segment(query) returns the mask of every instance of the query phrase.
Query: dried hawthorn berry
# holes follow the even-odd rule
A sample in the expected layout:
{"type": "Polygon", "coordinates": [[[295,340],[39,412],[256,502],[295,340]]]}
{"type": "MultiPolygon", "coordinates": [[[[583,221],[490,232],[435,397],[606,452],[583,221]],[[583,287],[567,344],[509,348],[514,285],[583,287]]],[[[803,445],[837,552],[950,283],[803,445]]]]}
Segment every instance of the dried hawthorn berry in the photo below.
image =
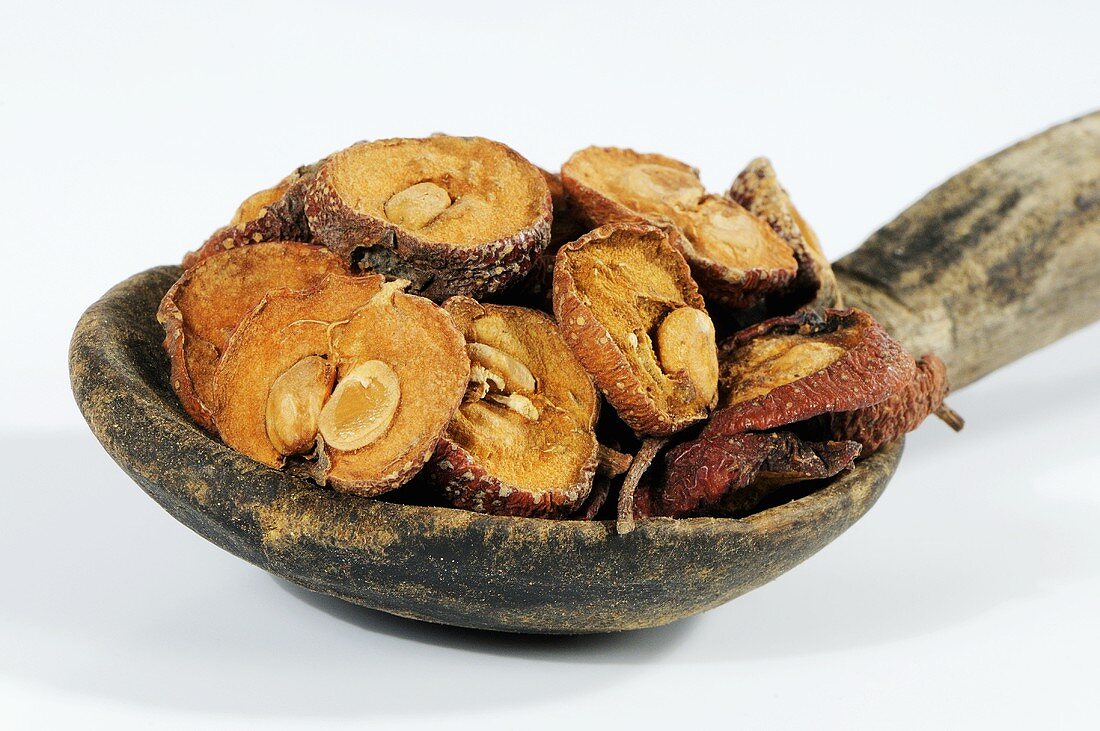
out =
{"type": "Polygon", "coordinates": [[[185,410],[199,425],[213,431],[212,406],[213,380],[218,361],[237,325],[269,291],[280,288],[305,289],[316,286],[325,276],[347,272],[339,259],[325,248],[290,242],[270,242],[260,245],[232,249],[210,256],[184,273],[163,298],[156,317],[166,330],[164,345],[171,363],[171,382],[185,410]]]}
{"type": "Polygon", "coordinates": [[[546,181],[538,169],[510,148],[486,139],[438,135],[421,139],[392,139],[359,143],[328,157],[306,187],[305,208],[313,240],[327,246],[363,271],[375,272],[410,280],[410,291],[440,301],[458,293],[480,298],[501,290],[524,275],[550,239],[552,204],[546,181]]]}
{"type": "Polygon", "coordinates": [[[728,198],[738,203],[764,221],[791,247],[798,264],[797,276],[788,291],[780,294],[774,308],[780,311],[787,311],[801,307],[816,309],[843,307],[843,300],[834,274],[816,234],[799,213],[786,190],[781,186],[769,160],[765,158],[756,158],[736,178],[727,194],[728,198]]]}
{"type": "Polygon", "coordinates": [[[745,329],[723,342],[719,357],[720,367],[718,407],[703,433],[729,435],[750,431],[766,431],[826,413],[859,409],[884,401],[912,378],[915,368],[912,356],[865,311],[853,309],[825,311],[823,316],[811,311],[771,319],[745,329]]]}
{"type": "Polygon", "coordinates": [[[704,419],[717,398],[717,362],[713,326],[682,255],[670,241],[678,234],[645,224],[621,223],[605,225],[560,249],[554,273],[554,312],[567,343],[624,422],[640,435],[664,436],[704,419]]]}
{"type": "Polygon", "coordinates": [[[594,224],[603,224],[614,221],[644,221],[677,228],[684,235],[676,241],[689,264],[701,291],[708,300],[735,308],[746,308],[756,304],[765,294],[783,290],[795,277],[797,264],[791,247],[764,222],[730,199],[707,194],[696,170],[679,161],[658,154],[640,154],[628,149],[589,147],[574,154],[562,168],[562,179],[567,191],[594,224]]]}
{"type": "Polygon", "coordinates": [[[271,467],[282,467],[287,457],[314,449],[313,478],[338,490],[371,497],[401,485],[422,468],[461,401],[467,385],[470,367],[462,337],[448,315],[428,300],[400,292],[406,282],[387,282],[379,275],[329,277],[313,289],[299,292],[280,290],[270,293],[241,323],[230,340],[214,378],[214,423],[226,444],[271,467]]]}
{"type": "Polygon", "coordinates": [[[637,513],[640,517],[651,515],[674,517],[697,514],[702,510],[738,515],[748,513],[778,488],[796,482],[831,477],[851,466],[860,452],[860,445],[853,441],[834,441],[820,442],[804,441],[790,431],[723,435],[714,433],[672,448],[665,457],[665,480],[659,488],[650,490],[638,503],[637,513]]]}
{"type": "Polygon", "coordinates": [[[917,428],[929,414],[936,413],[957,431],[962,428],[962,420],[950,409],[945,409],[944,399],[949,390],[945,363],[933,354],[927,354],[918,359],[913,376],[884,401],[862,409],[824,414],[815,423],[815,431],[834,439],[854,440],[863,446],[863,455],[869,454],[896,440],[906,433],[917,428]]]}
{"type": "Polygon", "coordinates": [[[571,513],[589,496],[600,453],[594,431],[599,401],[590,378],[568,348],[550,316],[527,308],[483,304],[459,295],[443,303],[464,336],[472,367],[464,400],[436,448],[430,473],[454,506],[496,515],[563,517],[571,513]]]}
{"type": "Polygon", "coordinates": [[[241,203],[228,225],[219,229],[196,251],[187,253],[183,261],[184,268],[191,268],[212,255],[239,246],[278,240],[310,242],[310,235],[304,208],[304,195],[306,186],[322,162],[301,166],[273,187],[259,191],[241,203]]]}

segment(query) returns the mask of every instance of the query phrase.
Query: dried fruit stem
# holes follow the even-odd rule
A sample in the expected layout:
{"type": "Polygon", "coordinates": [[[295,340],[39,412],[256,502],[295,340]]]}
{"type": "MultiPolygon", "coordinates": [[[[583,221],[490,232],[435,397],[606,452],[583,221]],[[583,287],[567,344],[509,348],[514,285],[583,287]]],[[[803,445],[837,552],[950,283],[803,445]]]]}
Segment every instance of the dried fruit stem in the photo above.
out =
{"type": "Polygon", "coordinates": [[[615,450],[600,443],[597,448],[597,473],[610,478],[618,477],[628,471],[632,464],[633,458],[629,455],[615,450]]]}
{"type": "Polygon", "coordinates": [[[630,468],[627,472],[620,490],[617,507],[618,516],[616,524],[616,530],[618,534],[623,535],[634,530],[635,525],[634,516],[634,494],[641,479],[659,452],[669,441],[665,438],[647,438],[642,443],[634,458],[630,468]]]}
{"type": "Polygon", "coordinates": [[[606,477],[597,477],[593,483],[592,491],[584,505],[576,515],[574,519],[593,521],[605,503],[610,491],[610,479],[606,477]]]}
{"type": "Polygon", "coordinates": [[[965,419],[945,403],[934,411],[934,414],[957,433],[962,430],[965,424],[965,419]]]}

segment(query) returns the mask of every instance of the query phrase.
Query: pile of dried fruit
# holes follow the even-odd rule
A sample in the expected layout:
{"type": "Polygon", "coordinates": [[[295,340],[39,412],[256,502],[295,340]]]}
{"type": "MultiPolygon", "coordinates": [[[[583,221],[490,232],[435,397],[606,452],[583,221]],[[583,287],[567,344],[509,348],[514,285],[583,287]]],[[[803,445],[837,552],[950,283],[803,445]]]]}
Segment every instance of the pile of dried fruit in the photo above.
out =
{"type": "Polygon", "coordinates": [[[244,201],[230,222],[184,259],[185,273],[165,296],[157,317],[165,327],[174,387],[187,414],[231,447],[272,468],[291,468],[332,489],[370,497],[393,491],[404,501],[449,505],[497,515],[584,519],[616,516],[622,533],[647,516],[738,516],[751,513],[788,484],[830,478],[937,413],[958,429],[962,421],[942,404],[947,390],[945,367],[933,354],[916,360],[865,311],[846,309],[822,248],[764,159],[752,161],[724,195],[707,194],[694,168],[660,155],[593,146],[571,156],[558,176],[540,170],[506,146],[486,139],[440,136],[359,143],[306,167],[244,201]]]}

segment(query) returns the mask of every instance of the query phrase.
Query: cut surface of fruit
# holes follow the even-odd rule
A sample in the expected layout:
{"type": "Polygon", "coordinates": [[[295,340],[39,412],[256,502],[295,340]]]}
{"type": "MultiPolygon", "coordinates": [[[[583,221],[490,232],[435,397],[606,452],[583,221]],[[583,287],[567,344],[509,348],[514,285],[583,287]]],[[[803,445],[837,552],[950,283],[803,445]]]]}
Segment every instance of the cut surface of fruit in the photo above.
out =
{"type": "Polygon", "coordinates": [[[520,307],[482,304],[465,297],[453,297],[444,305],[464,334],[472,364],[466,399],[438,444],[432,474],[450,502],[458,506],[493,514],[561,517],[573,511],[589,494],[597,462],[597,445],[594,429],[598,407],[596,392],[587,373],[568,348],[552,320],[544,313],[520,307]]]}
{"type": "Polygon", "coordinates": [[[720,346],[719,406],[703,431],[728,435],[748,431],[762,431],[812,418],[821,414],[860,409],[883,401],[911,379],[916,368],[912,356],[878,324],[870,314],[858,309],[826,310],[823,316],[811,311],[771,319],[740,331],[720,346]]]}
{"type": "Polygon", "coordinates": [[[658,154],[641,154],[629,149],[590,147],[575,153],[562,168],[563,182],[571,197],[595,225],[616,221],[647,221],[664,227],[675,226],[683,235],[677,243],[688,262],[703,294],[709,299],[736,308],[750,307],[770,292],[782,290],[793,280],[798,268],[792,248],[765,223],[731,199],[707,194],[696,170],[679,161],[658,154]]]}
{"type": "Polygon", "coordinates": [[[716,397],[717,368],[714,330],[684,258],[670,240],[679,234],[646,224],[622,223],[606,225],[561,248],[555,265],[554,310],[568,344],[622,418],[638,434],[667,435],[705,418],[716,397]]]}
{"type": "Polygon", "coordinates": [[[312,475],[320,482],[340,490],[370,496],[399,486],[423,466],[458,405],[468,381],[469,365],[462,338],[447,313],[427,300],[402,293],[403,282],[385,282],[381,276],[329,276],[314,289],[298,292],[279,290],[268,295],[241,324],[231,339],[215,376],[215,422],[226,444],[270,466],[280,466],[288,454],[302,454],[306,442],[314,446],[312,475]],[[301,387],[293,395],[299,402],[287,404],[283,386],[293,383],[301,387]]]}
{"type": "Polygon", "coordinates": [[[316,286],[327,276],[340,274],[346,271],[338,257],[322,247],[290,242],[270,242],[264,244],[227,250],[210,257],[184,273],[163,299],[157,315],[166,332],[165,347],[172,365],[172,383],[185,409],[202,426],[212,430],[213,380],[218,361],[237,325],[269,292],[278,289],[304,290],[316,286]]]}
{"type": "Polygon", "coordinates": [[[444,310],[424,298],[403,293],[404,282],[386,282],[378,294],[346,320],[331,327],[331,356],[338,366],[337,392],[344,388],[332,410],[332,436],[339,435],[335,443],[328,442],[326,413],[322,413],[321,424],[326,459],[319,461],[317,478],[339,490],[369,496],[397,487],[423,467],[462,400],[469,381],[470,365],[463,339],[452,318],[444,310]]]}
{"type": "Polygon", "coordinates": [[[358,143],[329,157],[309,184],[305,208],[313,240],[326,245],[360,269],[409,279],[410,290],[440,301],[453,294],[489,295],[524,275],[549,241],[552,210],[550,190],[540,170],[505,145],[485,139],[439,135],[426,138],[401,138],[358,143]]]}

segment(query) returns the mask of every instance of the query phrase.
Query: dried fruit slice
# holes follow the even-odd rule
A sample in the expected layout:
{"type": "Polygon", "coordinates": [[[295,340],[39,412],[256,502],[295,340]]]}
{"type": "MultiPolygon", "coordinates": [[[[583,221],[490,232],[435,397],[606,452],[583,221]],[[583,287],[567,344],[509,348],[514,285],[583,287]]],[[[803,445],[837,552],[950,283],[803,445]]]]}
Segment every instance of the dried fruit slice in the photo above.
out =
{"type": "Polygon", "coordinates": [[[525,308],[482,304],[462,296],[449,299],[444,305],[465,337],[472,365],[465,400],[437,446],[431,472],[451,503],[459,507],[499,515],[562,517],[572,512],[589,496],[599,452],[594,429],[598,408],[597,394],[587,373],[566,346],[556,326],[546,314],[525,308]]]}
{"type": "Polygon", "coordinates": [[[832,439],[854,440],[863,446],[863,456],[874,452],[918,427],[930,413],[935,413],[957,431],[963,427],[962,419],[945,407],[944,399],[949,390],[945,363],[933,354],[927,354],[918,359],[913,377],[899,388],[887,399],[877,404],[857,410],[825,414],[817,420],[814,430],[832,439]]]}
{"type": "MultiPolygon", "coordinates": [[[[287,455],[282,448],[288,442],[307,449],[315,443],[316,430],[298,419],[303,412],[312,413],[313,408],[282,408],[282,401],[293,396],[305,403],[319,400],[322,409],[332,390],[332,381],[308,378],[309,362],[323,361],[327,369],[336,369],[330,339],[333,323],[344,321],[382,292],[382,276],[354,277],[337,275],[326,278],[316,286],[305,291],[277,290],[268,293],[240,324],[230,340],[216,372],[213,387],[213,414],[217,429],[225,444],[271,467],[281,467],[287,455]]],[[[318,408],[311,420],[314,428],[321,412],[318,408]]]]}
{"type": "MultiPolygon", "coordinates": [[[[447,312],[423,298],[399,291],[404,282],[385,284],[380,293],[345,322],[332,326],[332,356],[339,366],[338,390],[348,378],[359,382],[343,395],[365,411],[368,418],[360,419],[353,408],[344,419],[337,412],[334,429],[348,428],[351,433],[343,450],[339,444],[325,444],[325,459],[318,465],[317,479],[343,491],[369,496],[397,487],[421,469],[430,457],[437,442],[461,402],[469,379],[470,365],[462,336],[447,312]]],[[[325,413],[321,416],[321,436],[331,438],[325,429],[325,413]]]]}
{"type": "Polygon", "coordinates": [[[602,224],[614,221],[646,221],[679,228],[683,236],[677,243],[687,260],[703,294],[710,300],[735,308],[750,307],[768,293],[782,290],[794,279],[798,266],[790,246],[763,222],[732,200],[707,194],[696,170],[679,161],[658,154],[641,154],[629,149],[589,147],[574,154],[561,169],[562,180],[571,197],[594,224],[602,224]]]}
{"type": "Polygon", "coordinates": [[[359,143],[327,158],[307,187],[305,210],[314,241],[325,244],[354,266],[410,280],[410,290],[439,302],[455,293],[481,297],[497,291],[523,276],[549,241],[552,214],[550,193],[540,170],[510,148],[484,138],[464,138],[439,135],[421,139],[392,139],[359,143]]]}
{"type": "Polygon", "coordinates": [[[757,158],[750,162],[734,181],[727,195],[764,221],[790,246],[798,263],[798,272],[790,291],[783,294],[777,308],[783,310],[805,307],[818,310],[844,307],[838,284],[816,234],[799,213],[786,190],[781,186],[768,158],[757,158]]]}
{"type": "Polygon", "coordinates": [[[554,278],[554,311],[567,343],[625,423],[640,435],[669,435],[705,417],[716,400],[717,364],[714,330],[684,258],[671,242],[679,234],[646,224],[620,223],[606,225],[561,248],[557,256],[554,278]]]}
{"type": "Polygon", "coordinates": [[[191,268],[210,256],[232,248],[268,241],[284,240],[289,241],[310,242],[310,235],[304,207],[305,186],[322,163],[301,166],[273,187],[254,193],[241,203],[228,225],[219,229],[197,250],[189,253],[184,257],[183,264],[184,268],[191,268]]]}
{"type": "Polygon", "coordinates": [[[682,517],[716,509],[723,514],[742,515],[750,511],[778,488],[799,481],[828,478],[851,466],[860,452],[860,444],[850,441],[808,442],[789,432],[772,432],[708,436],[673,447],[665,457],[665,478],[661,485],[639,493],[634,513],[639,517],[654,516],[682,517]]]}
{"type": "Polygon", "coordinates": [[[279,290],[268,295],[241,324],[232,337],[216,373],[214,391],[215,425],[228,445],[272,467],[281,466],[289,453],[301,453],[316,444],[317,462],[311,473],[316,480],[340,490],[370,497],[401,485],[422,467],[461,400],[468,380],[469,364],[461,335],[447,314],[427,300],[400,292],[405,282],[385,282],[379,274],[359,277],[332,276],[310,291],[279,290]],[[281,407],[292,392],[298,403],[281,407]]]}
{"type": "Polygon", "coordinates": [[[823,317],[811,311],[768,320],[738,332],[721,346],[718,407],[703,434],[732,435],[748,431],[766,431],[826,413],[864,408],[883,401],[911,379],[915,368],[912,356],[867,313],[859,309],[827,310],[823,317]]]}
{"type": "Polygon", "coordinates": [[[212,256],[187,271],[166,294],[156,316],[167,332],[164,345],[171,362],[171,382],[186,412],[205,429],[213,430],[212,411],[213,378],[218,361],[238,323],[252,310],[269,291],[280,288],[307,289],[318,285],[326,276],[346,271],[339,258],[324,248],[291,242],[270,242],[262,245],[233,249],[212,256]]]}

